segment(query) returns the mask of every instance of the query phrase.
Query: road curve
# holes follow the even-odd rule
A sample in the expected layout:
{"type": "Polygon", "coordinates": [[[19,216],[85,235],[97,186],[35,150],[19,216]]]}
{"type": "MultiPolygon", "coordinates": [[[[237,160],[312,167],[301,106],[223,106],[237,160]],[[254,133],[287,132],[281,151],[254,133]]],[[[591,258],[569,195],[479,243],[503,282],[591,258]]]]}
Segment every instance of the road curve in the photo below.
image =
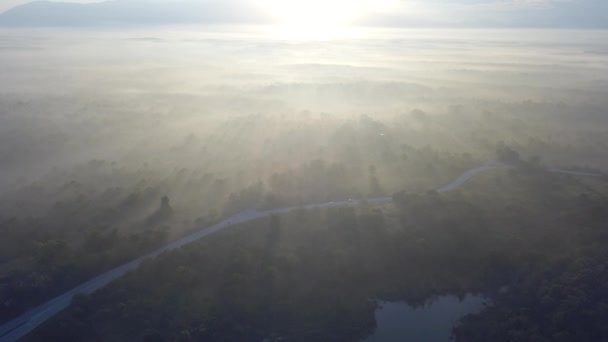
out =
{"type": "MultiPolygon", "coordinates": [[[[15,342],[69,306],[74,296],[78,294],[89,294],[105,286],[115,280],[136,269],[146,260],[154,258],[163,253],[180,248],[186,245],[224,229],[238,224],[269,216],[285,214],[297,208],[314,209],[353,206],[359,204],[359,200],[345,200],[347,201],[330,202],[275,209],[264,211],[250,210],[239,213],[221,222],[179,239],[150,253],[98,276],[63,294],[25,313],[0,327],[0,342],[15,342]]],[[[489,162],[469,170],[446,185],[440,187],[435,191],[442,193],[452,191],[462,186],[469,180],[478,174],[493,170],[511,168],[511,166],[496,162],[489,162]]],[[[563,170],[550,170],[554,172],[583,176],[600,176],[599,174],[595,174],[563,170]]],[[[382,197],[368,198],[367,201],[373,203],[382,203],[391,201],[391,195],[382,197]]]]}
{"type": "Polygon", "coordinates": [[[436,191],[440,193],[450,192],[460,187],[464,184],[470,179],[477,175],[477,174],[492,170],[500,169],[513,168],[513,167],[502,163],[494,162],[488,162],[483,165],[469,170],[454,180],[447,184],[443,186],[438,188],[436,191]]]}

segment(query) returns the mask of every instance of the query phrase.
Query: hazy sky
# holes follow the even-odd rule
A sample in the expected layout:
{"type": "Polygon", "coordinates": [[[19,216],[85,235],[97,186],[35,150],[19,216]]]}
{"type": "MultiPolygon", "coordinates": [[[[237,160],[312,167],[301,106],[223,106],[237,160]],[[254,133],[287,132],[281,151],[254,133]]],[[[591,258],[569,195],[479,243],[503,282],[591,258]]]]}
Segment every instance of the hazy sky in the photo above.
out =
{"type": "MultiPolygon", "coordinates": [[[[242,10],[245,16],[250,14],[247,5],[265,10],[279,12],[278,17],[304,21],[309,25],[311,21],[326,20],[358,21],[365,24],[387,26],[463,26],[533,27],[608,27],[608,0],[197,0],[112,0],[121,3],[138,3],[145,8],[153,8],[145,3],[154,3],[177,4],[173,8],[187,7],[180,4],[196,4],[196,6],[207,6],[207,3],[215,3],[235,11],[242,10]],[[226,7],[228,3],[238,4],[233,7],[226,7]]],[[[4,11],[12,7],[29,2],[29,0],[0,0],[0,11],[4,11]]],[[[102,0],[65,0],[61,2],[74,2],[85,3],[102,2],[102,0]]],[[[213,16],[213,11],[206,12],[213,16]]]]}
{"type": "MultiPolygon", "coordinates": [[[[0,0],[0,12],[25,3],[31,2],[31,0],[0,0]]],[[[87,3],[98,2],[100,2],[100,0],[66,0],[61,2],[63,2],[87,3]]]]}

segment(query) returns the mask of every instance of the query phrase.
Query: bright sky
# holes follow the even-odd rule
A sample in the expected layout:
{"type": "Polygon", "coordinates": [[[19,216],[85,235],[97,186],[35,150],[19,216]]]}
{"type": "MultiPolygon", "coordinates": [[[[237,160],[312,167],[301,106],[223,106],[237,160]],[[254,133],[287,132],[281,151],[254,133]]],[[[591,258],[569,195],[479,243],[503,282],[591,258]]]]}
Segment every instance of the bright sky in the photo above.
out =
{"type": "MultiPolygon", "coordinates": [[[[262,6],[268,12],[280,21],[298,26],[316,26],[320,30],[329,24],[337,26],[359,19],[367,25],[459,26],[484,27],[490,26],[507,27],[531,26],[548,27],[608,27],[608,0],[229,0],[186,0],[190,2],[200,4],[205,1],[213,2],[242,4],[251,3],[262,6]]],[[[31,1],[30,0],[0,0],[0,12],[31,1]]],[[[105,0],[61,0],[65,2],[86,3],[100,2],[105,0]]],[[[147,2],[161,2],[170,3],[175,0],[139,0],[145,7],[147,2]]]]}
{"type": "MultiPolygon", "coordinates": [[[[13,7],[33,1],[34,0],[0,0],[0,11],[4,11],[13,7]]],[[[433,0],[429,2],[454,3],[483,3],[500,2],[495,0],[433,0]]],[[[359,3],[363,2],[368,4],[376,2],[383,5],[388,2],[414,3],[419,1],[417,0],[380,0],[376,1],[370,0],[372,1],[359,1],[359,3]]],[[[582,1],[580,0],[512,0],[510,1],[525,3],[525,2],[538,3],[543,3],[555,1],[582,1]]],[[[87,3],[100,2],[105,0],[50,0],[52,1],[80,3],[87,3]]],[[[268,0],[276,4],[285,3],[289,3],[292,1],[268,0]]],[[[342,1],[341,2],[349,3],[352,1],[342,1]]],[[[330,3],[333,1],[325,1],[325,3],[330,3]]],[[[510,0],[504,0],[501,2],[507,2],[510,0]]],[[[264,0],[256,0],[259,1],[266,1],[264,0]]],[[[315,1],[320,2],[317,0],[310,0],[315,1]]]]}

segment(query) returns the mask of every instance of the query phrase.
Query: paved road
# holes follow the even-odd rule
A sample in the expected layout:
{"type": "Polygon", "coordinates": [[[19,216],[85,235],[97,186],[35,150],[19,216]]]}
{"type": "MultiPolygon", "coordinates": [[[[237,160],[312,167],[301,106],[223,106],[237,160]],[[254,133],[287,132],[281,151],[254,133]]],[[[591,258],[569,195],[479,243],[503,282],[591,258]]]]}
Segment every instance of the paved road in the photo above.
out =
{"type": "MultiPolygon", "coordinates": [[[[242,223],[265,217],[287,213],[297,208],[315,209],[324,208],[352,206],[359,204],[359,200],[345,200],[347,201],[330,202],[262,211],[252,210],[244,211],[210,227],[177,240],[157,250],[107,272],[55,298],[44,304],[25,313],[0,327],[0,342],[15,342],[69,306],[74,296],[78,294],[89,294],[105,286],[111,282],[138,268],[143,261],[154,258],[165,252],[177,249],[226,228],[242,223]]],[[[510,168],[511,166],[495,162],[489,162],[483,165],[467,171],[459,177],[447,184],[438,188],[436,192],[443,193],[457,189],[478,174],[492,170],[510,168]]],[[[562,170],[550,170],[554,172],[582,176],[600,176],[599,174],[562,170]]],[[[367,201],[373,203],[382,203],[391,201],[392,196],[382,196],[384,197],[368,198],[367,201]]]]}
{"type": "Polygon", "coordinates": [[[552,169],[548,171],[555,173],[559,173],[569,175],[579,176],[586,177],[601,177],[604,175],[597,173],[587,172],[577,171],[558,169],[552,169]]]}
{"type": "Polygon", "coordinates": [[[512,166],[496,162],[489,162],[481,166],[471,169],[467,171],[459,177],[447,184],[437,189],[437,192],[442,193],[449,192],[454,190],[460,187],[470,179],[477,175],[477,174],[492,170],[499,169],[512,168],[512,166]]]}

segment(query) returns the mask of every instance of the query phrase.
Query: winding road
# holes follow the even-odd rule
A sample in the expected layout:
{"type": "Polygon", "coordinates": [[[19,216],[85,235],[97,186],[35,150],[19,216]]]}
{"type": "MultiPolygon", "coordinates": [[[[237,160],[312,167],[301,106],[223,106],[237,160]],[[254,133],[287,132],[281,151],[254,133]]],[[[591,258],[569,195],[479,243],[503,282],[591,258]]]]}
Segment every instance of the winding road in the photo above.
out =
{"type": "MultiPolygon", "coordinates": [[[[155,258],[163,253],[177,249],[224,229],[238,224],[274,215],[286,214],[297,208],[314,209],[353,206],[360,204],[359,200],[338,201],[268,210],[264,211],[250,210],[239,213],[221,222],[192,234],[179,239],[157,250],[100,275],[61,295],[25,313],[0,327],[0,342],[13,342],[20,339],[69,306],[74,296],[78,294],[89,294],[104,287],[113,281],[136,269],[146,260],[155,258]]],[[[512,168],[512,166],[496,162],[489,162],[469,170],[449,183],[435,190],[440,193],[450,192],[460,187],[473,177],[481,173],[493,170],[512,168]]],[[[554,169],[550,172],[581,176],[599,177],[602,175],[593,173],[554,169]]],[[[392,199],[391,195],[382,197],[368,198],[367,201],[373,203],[381,203],[388,202],[392,199]]]]}

